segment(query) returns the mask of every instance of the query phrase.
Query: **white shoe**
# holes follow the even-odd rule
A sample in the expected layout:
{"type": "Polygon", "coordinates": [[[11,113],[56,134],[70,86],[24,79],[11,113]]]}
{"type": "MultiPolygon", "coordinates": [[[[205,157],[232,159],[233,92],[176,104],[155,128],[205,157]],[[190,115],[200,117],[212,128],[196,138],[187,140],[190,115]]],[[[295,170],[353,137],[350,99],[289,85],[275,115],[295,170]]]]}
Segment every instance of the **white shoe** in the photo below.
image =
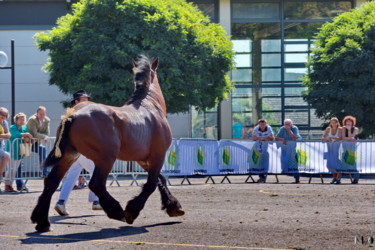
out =
{"type": "Polygon", "coordinates": [[[56,204],[54,208],[59,214],[59,215],[64,216],[70,215],[68,214],[70,213],[66,210],[65,205],[57,204],[56,204]]]}
{"type": "Polygon", "coordinates": [[[99,203],[97,202],[93,202],[92,206],[92,210],[103,210],[103,209],[99,203]]]}

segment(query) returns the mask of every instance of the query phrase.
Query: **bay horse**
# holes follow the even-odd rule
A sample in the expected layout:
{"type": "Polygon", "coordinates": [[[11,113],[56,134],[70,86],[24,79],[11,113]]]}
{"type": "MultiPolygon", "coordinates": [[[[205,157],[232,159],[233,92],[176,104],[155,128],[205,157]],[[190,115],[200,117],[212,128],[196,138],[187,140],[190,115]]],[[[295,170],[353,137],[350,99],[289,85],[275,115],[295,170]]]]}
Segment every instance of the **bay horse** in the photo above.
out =
{"type": "Polygon", "coordinates": [[[44,180],[44,188],[31,215],[31,221],[37,224],[35,229],[40,232],[46,232],[50,230],[50,224],[48,214],[52,196],[67,171],[70,167],[81,154],[92,160],[96,166],[88,187],[99,197],[100,204],[109,218],[127,222],[132,224],[143,208],[148,198],[155,190],[157,185],[161,194],[162,207],[170,217],[185,215],[179,202],[171,193],[167,187],[165,178],[160,172],[164,162],[166,152],[171,144],[172,137],[171,130],[166,117],[166,104],[157,78],[156,71],[158,64],[158,57],[152,63],[148,57],[142,55],[136,63],[133,59],[133,67],[135,90],[128,102],[122,107],[116,107],[90,102],[83,102],[68,110],[67,114],[63,117],[57,132],[57,139],[53,148],[44,163],[44,167],[53,167],[50,173],[44,180]],[[127,161],[135,161],[148,172],[147,182],[143,185],[141,193],[127,203],[125,210],[122,209],[118,201],[109,194],[106,188],[106,181],[116,159],[127,161]]]}

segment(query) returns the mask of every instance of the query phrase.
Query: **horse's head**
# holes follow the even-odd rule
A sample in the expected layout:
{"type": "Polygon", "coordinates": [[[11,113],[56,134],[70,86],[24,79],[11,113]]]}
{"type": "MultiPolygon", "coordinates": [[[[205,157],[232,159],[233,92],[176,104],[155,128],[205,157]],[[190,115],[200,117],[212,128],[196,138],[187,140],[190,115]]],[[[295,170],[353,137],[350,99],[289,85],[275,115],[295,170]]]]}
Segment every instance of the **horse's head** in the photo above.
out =
{"type": "Polygon", "coordinates": [[[154,60],[151,64],[149,58],[143,55],[141,55],[140,59],[137,61],[132,60],[133,63],[134,81],[136,89],[139,88],[149,88],[154,81],[156,76],[156,71],[158,64],[158,58],[154,59],[154,60]]]}
{"type": "Polygon", "coordinates": [[[127,103],[128,104],[132,103],[136,101],[144,98],[148,96],[152,97],[155,100],[160,104],[164,114],[166,115],[166,107],[165,102],[158,80],[156,73],[159,61],[158,58],[154,59],[151,63],[149,58],[143,55],[141,55],[139,60],[136,61],[132,60],[133,64],[135,91],[132,97],[127,103]]]}

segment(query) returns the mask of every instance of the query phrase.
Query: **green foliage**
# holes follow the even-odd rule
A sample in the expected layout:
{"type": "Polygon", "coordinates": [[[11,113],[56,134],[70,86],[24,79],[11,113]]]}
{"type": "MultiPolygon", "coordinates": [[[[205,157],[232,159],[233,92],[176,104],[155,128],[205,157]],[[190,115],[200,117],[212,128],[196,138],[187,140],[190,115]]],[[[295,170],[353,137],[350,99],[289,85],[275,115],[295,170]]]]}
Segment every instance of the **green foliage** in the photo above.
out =
{"type": "Polygon", "coordinates": [[[340,120],[346,115],[354,115],[357,119],[357,125],[364,128],[362,135],[364,137],[375,133],[375,31],[375,2],[369,2],[350,12],[347,12],[335,18],[332,23],[326,23],[317,34],[312,56],[309,60],[308,64],[310,71],[303,80],[308,89],[304,97],[315,109],[318,117],[328,119],[333,116],[337,116],[340,120]]]}
{"type": "Polygon", "coordinates": [[[64,94],[71,94],[80,89],[84,89],[92,95],[94,101],[112,105],[123,105],[131,95],[134,89],[131,59],[136,59],[138,55],[145,54],[151,57],[159,57],[158,78],[166,100],[168,112],[172,113],[188,111],[190,104],[202,109],[212,107],[227,96],[232,86],[227,74],[232,68],[234,55],[231,42],[220,25],[211,23],[197,8],[183,0],[82,0],[73,6],[73,15],[67,15],[58,19],[57,26],[47,33],[37,33],[36,38],[38,47],[44,51],[49,51],[50,60],[45,67],[50,74],[50,84],[57,85],[64,94]]]}

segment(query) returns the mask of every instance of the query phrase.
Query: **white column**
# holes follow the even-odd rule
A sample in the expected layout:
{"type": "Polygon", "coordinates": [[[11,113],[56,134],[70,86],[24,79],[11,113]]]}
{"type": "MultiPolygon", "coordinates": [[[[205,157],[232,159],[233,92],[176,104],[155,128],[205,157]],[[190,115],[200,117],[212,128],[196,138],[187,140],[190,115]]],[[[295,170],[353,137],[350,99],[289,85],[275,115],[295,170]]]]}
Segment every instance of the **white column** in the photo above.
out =
{"type": "MultiPolygon", "coordinates": [[[[232,123],[231,121],[232,117],[231,95],[230,95],[228,99],[229,100],[222,101],[221,106],[221,135],[222,139],[231,139],[232,137],[232,123]]],[[[231,9],[230,0],[219,0],[219,15],[220,25],[226,30],[227,34],[227,35],[231,35],[231,9]]]]}

